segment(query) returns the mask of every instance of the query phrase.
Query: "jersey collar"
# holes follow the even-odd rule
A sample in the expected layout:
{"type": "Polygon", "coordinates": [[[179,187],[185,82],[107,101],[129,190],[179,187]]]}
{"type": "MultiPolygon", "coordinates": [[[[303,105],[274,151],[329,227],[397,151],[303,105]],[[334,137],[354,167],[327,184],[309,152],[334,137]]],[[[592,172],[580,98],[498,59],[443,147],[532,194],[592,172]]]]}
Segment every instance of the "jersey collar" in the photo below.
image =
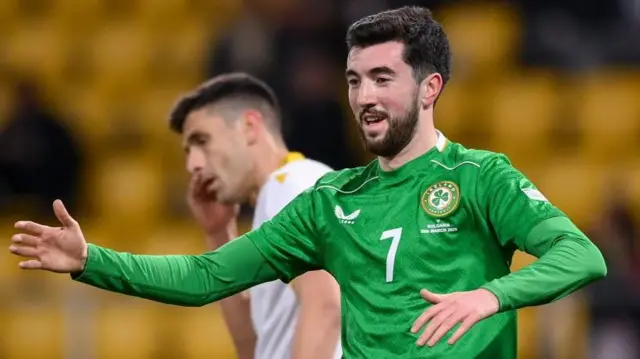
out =
{"type": "Polygon", "coordinates": [[[392,171],[386,171],[381,168],[378,161],[376,160],[378,172],[378,175],[381,181],[386,181],[388,180],[394,182],[410,177],[413,172],[426,166],[431,160],[440,156],[446,149],[449,141],[440,131],[436,130],[438,137],[436,145],[420,156],[408,162],[402,166],[392,171]]]}
{"type": "Polygon", "coordinates": [[[293,151],[289,152],[288,153],[283,160],[281,166],[284,166],[292,162],[304,159],[305,157],[302,153],[293,151]]]}

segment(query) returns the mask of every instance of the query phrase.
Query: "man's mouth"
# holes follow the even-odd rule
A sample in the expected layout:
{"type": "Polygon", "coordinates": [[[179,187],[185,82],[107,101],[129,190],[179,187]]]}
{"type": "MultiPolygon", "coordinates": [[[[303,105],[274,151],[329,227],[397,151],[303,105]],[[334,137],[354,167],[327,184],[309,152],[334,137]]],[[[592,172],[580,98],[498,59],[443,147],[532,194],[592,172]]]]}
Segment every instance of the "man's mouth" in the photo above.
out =
{"type": "Polygon", "coordinates": [[[366,125],[370,125],[378,123],[383,121],[387,119],[387,116],[383,114],[366,114],[361,117],[362,118],[362,122],[366,125]]]}

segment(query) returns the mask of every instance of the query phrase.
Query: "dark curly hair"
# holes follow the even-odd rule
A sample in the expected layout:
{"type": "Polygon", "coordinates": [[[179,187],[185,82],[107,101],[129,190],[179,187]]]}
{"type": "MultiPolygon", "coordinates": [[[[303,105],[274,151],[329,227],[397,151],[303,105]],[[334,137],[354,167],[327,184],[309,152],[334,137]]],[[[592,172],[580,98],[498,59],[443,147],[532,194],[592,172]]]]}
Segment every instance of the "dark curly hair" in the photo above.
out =
{"type": "Polygon", "coordinates": [[[449,41],[441,25],[434,19],[430,10],[426,8],[414,6],[407,6],[391,10],[381,12],[362,18],[351,25],[347,32],[346,40],[349,50],[355,47],[363,48],[391,41],[398,41],[405,44],[404,61],[412,67],[416,81],[420,82],[431,73],[438,73],[443,77],[443,88],[450,78],[451,57],[449,41]]]}

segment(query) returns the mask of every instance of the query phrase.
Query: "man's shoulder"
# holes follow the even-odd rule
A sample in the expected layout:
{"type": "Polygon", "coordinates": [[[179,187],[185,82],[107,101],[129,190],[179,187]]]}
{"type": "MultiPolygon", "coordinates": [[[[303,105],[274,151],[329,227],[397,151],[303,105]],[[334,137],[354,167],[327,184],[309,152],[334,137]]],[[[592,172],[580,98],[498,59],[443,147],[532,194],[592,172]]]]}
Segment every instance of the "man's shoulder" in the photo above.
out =
{"type": "Polygon", "coordinates": [[[377,178],[375,174],[375,170],[373,162],[366,166],[357,167],[328,172],[319,179],[311,189],[315,191],[325,191],[345,193],[351,193],[357,191],[367,183],[373,179],[377,178]]]}
{"type": "Polygon", "coordinates": [[[310,159],[303,159],[289,163],[275,171],[270,175],[266,184],[265,188],[271,191],[288,190],[296,190],[301,191],[312,186],[323,176],[333,171],[333,169],[323,163],[310,159]]]}
{"type": "Polygon", "coordinates": [[[478,172],[484,171],[497,165],[505,165],[510,166],[511,164],[507,156],[501,153],[488,150],[468,148],[459,143],[450,142],[448,146],[450,147],[446,154],[442,159],[442,163],[437,163],[440,165],[448,169],[455,169],[459,167],[467,167],[473,169],[478,172]]]}

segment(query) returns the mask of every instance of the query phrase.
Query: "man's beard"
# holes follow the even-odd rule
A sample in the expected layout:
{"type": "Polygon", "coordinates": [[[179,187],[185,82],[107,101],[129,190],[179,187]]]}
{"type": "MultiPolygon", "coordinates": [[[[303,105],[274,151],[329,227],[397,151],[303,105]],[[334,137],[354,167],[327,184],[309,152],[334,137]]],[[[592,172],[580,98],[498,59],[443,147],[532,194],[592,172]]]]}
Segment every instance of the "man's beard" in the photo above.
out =
{"type": "Polygon", "coordinates": [[[382,140],[370,140],[365,136],[363,128],[359,126],[359,133],[362,140],[367,151],[371,152],[377,156],[388,158],[397,155],[403,149],[404,149],[414,136],[417,127],[419,111],[418,103],[414,103],[411,109],[404,117],[398,118],[387,117],[388,127],[387,131],[382,140]]]}

